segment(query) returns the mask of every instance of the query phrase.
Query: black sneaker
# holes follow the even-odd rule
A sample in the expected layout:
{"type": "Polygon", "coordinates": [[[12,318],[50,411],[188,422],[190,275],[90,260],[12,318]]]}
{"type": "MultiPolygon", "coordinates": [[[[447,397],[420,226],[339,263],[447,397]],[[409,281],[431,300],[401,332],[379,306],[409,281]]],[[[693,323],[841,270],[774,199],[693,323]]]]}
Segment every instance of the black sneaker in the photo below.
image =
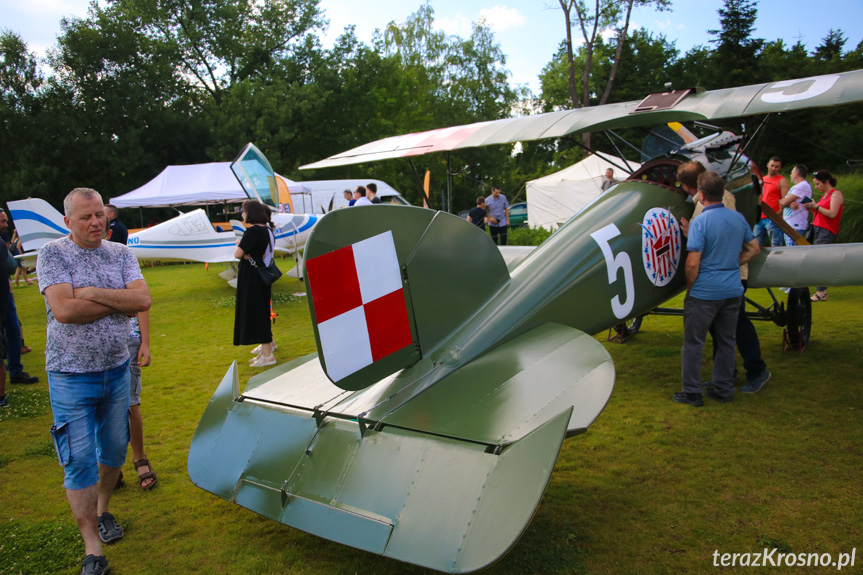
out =
{"type": "Polygon", "coordinates": [[[16,374],[10,374],[10,383],[15,384],[33,384],[38,382],[39,378],[35,376],[30,376],[29,373],[23,371],[16,374]]]}
{"type": "Polygon", "coordinates": [[[122,539],[124,535],[124,530],[118,523],[112,514],[106,511],[100,515],[97,519],[98,534],[102,543],[109,544],[122,539]]]}
{"type": "Polygon", "coordinates": [[[686,404],[690,405],[694,407],[700,407],[704,405],[703,401],[702,394],[698,393],[687,393],[682,391],[680,392],[674,392],[672,397],[675,402],[686,404]]]}
{"type": "Polygon", "coordinates": [[[721,395],[716,392],[714,388],[711,388],[704,393],[710,398],[719,402],[723,403],[727,403],[732,401],[733,396],[729,396],[721,395]]]}
{"type": "Polygon", "coordinates": [[[0,398],[0,407],[8,407],[9,405],[8,397],[5,395],[1,397],[0,398]]]}
{"type": "Polygon", "coordinates": [[[86,556],[82,563],[81,575],[106,575],[110,573],[110,568],[108,565],[107,559],[103,556],[95,556],[91,554],[86,556]]]}
{"type": "Polygon", "coordinates": [[[747,380],[747,382],[741,389],[742,392],[747,393],[758,393],[763,387],[766,382],[770,380],[772,375],[766,368],[759,376],[747,380]]]}

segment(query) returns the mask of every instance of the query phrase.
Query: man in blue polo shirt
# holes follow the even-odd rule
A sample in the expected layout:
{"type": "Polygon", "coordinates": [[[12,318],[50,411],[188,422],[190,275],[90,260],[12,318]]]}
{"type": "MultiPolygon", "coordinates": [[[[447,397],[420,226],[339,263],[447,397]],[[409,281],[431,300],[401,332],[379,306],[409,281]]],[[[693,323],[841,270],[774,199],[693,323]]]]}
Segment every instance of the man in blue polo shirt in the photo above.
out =
{"type": "Polygon", "coordinates": [[[701,390],[701,367],[702,351],[706,336],[711,327],[716,345],[712,378],[713,388],[706,392],[709,397],[724,402],[730,401],[734,393],[733,374],[735,363],[735,337],[738,313],[743,293],[739,268],[760,252],[759,245],[744,217],[736,211],[725,208],[722,202],[724,182],[716,172],[704,172],[698,178],[698,192],[702,194],[704,209],[701,215],[689,224],[686,266],[687,294],[684,301],[684,343],[682,349],[682,391],[673,393],[673,401],[698,407],[703,405],[701,390]]]}

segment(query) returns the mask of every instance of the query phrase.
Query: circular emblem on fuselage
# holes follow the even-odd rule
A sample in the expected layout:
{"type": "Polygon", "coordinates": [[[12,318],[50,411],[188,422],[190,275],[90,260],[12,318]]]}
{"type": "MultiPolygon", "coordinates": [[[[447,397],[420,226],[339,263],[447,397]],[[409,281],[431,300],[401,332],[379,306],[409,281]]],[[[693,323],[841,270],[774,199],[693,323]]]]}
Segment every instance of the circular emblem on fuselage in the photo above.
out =
{"type": "Polygon", "coordinates": [[[681,254],[681,236],[679,223],[669,210],[661,208],[652,208],[645,213],[641,226],[642,230],[642,258],[645,271],[651,283],[658,287],[666,286],[673,278],[677,270],[681,254]]]}

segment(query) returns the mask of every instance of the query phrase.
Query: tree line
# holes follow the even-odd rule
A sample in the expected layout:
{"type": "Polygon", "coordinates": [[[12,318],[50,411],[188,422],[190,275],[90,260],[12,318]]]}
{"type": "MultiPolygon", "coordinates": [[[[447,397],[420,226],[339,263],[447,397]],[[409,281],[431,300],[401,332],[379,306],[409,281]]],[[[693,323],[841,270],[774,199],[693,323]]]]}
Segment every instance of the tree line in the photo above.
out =
{"type": "MultiPolygon", "coordinates": [[[[330,49],[321,45],[325,19],[317,0],[116,0],[91,4],[87,17],[63,19],[58,42],[41,62],[20,36],[6,29],[0,32],[0,190],[2,201],[39,196],[56,205],[75,186],[94,187],[110,198],[145,184],[168,165],[230,160],[250,140],[263,150],[278,172],[293,179],[378,178],[393,184],[414,204],[421,204],[420,185],[425,170],[432,170],[431,207],[440,207],[447,166],[444,154],[307,172],[297,167],[380,138],[527,113],[640,99],[670,82],[676,87],[721,88],[863,68],[863,40],[852,49],[840,28],[832,29],[811,52],[800,41],[754,39],[758,3],[753,0],[726,0],[718,15],[718,28],[704,31],[709,41],[682,54],[668,38],[640,29],[629,31],[631,6],[652,4],[657,10],[668,10],[669,0],[600,0],[590,13],[581,2],[561,0],[560,47],[540,73],[540,94],[510,84],[505,57],[489,25],[477,21],[466,38],[436,30],[434,9],[426,2],[403,22],[391,22],[366,43],[359,41],[352,26],[345,29],[330,49]],[[584,43],[573,42],[572,30],[584,31],[584,43]]],[[[453,209],[465,209],[495,181],[512,199],[525,181],[551,173],[580,159],[586,141],[594,149],[616,153],[607,139],[582,137],[524,143],[519,154],[506,146],[462,150],[452,155],[453,209]]],[[[780,154],[789,162],[836,169],[863,157],[859,132],[863,107],[856,105],[773,116],[751,156],[780,154]]],[[[748,118],[721,126],[735,131],[753,130],[764,118],[748,118]]],[[[639,146],[641,133],[623,134],[639,146]]]]}

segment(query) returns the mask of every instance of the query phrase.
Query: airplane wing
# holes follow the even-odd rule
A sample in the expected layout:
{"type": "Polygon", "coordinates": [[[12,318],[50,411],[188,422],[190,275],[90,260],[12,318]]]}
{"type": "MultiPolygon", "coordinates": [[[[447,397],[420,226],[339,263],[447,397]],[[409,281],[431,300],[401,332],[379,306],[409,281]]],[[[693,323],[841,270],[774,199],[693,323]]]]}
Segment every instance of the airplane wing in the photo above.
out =
{"type": "Polygon", "coordinates": [[[818,245],[769,248],[762,248],[761,253],[750,262],[748,284],[750,288],[783,286],[790,287],[863,285],[863,243],[848,243],[844,244],[818,245]]]}
{"type": "MultiPolygon", "coordinates": [[[[138,260],[173,260],[207,262],[211,263],[235,261],[233,253],[236,246],[233,232],[216,232],[202,209],[197,209],[154,226],[129,235],[127,243],[138,260]]],[[[44,200],[36,198],[8,202],[9,210],[22,241],[25,251],[36,250],[49,241],[63,237],[69,234],[62,215],[44,200]]]]}
{"type": "Polygon", "coordinates": [[[448,342],[478,308],[511,281],[504,259],[489,237],[475,226],[449,214],[409,207],[370,206],[330,212],[315,228],[306,247],[306,288],[319,352],[253,377],[241,394],[235,364],[230,367],[206,409],[190,447],[188,469],[191,480],[201,488],[272,519],[334,541],[437,570],[460,573],[481,569],[501,557],[523,533],[541,500],[564,438],[584,432],[603,409],[613,389],[614,367],[608,352],[595,338],[572,326],[539,320],[487,348],[481,338],[459,337],[461,348],[448,342]]]}
{"type": "Polygon", "coordinates": [[[420,155],[434,152],[559,137],[580,132],[658,125],[673,121],[712,120],[808,108],[839,105],[863,100],[863,69],[849,72],[695,93],[663,94],[644,100],[489,121],[392,137],[369,143],[311,164],[304,165],[299,169],[315,169],[420,155]]]}
{"type": "Polygon", "coordinates": [[[216,232],[203,209],[196,209],[154,226],[129,235],[127,244],[139,260],[177,260],[215,263],[222,262],[232,262],[236,260],[233,254],[236,247],[234,232],[216,232]]]}

